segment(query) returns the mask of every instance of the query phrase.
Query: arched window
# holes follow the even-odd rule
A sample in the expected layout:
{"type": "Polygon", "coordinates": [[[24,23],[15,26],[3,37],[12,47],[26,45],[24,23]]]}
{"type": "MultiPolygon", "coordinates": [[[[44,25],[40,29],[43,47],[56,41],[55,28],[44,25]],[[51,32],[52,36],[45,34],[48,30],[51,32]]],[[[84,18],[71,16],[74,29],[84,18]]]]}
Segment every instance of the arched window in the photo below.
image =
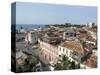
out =
{"type": "Polygon", "coordinates": [[[49,55],[49,61],[51,61],[51,57],[49,55]]]}
{"type": "Polygon", "coordinates": [[[63,53],[65,49],[63,47],[63,53]]]}

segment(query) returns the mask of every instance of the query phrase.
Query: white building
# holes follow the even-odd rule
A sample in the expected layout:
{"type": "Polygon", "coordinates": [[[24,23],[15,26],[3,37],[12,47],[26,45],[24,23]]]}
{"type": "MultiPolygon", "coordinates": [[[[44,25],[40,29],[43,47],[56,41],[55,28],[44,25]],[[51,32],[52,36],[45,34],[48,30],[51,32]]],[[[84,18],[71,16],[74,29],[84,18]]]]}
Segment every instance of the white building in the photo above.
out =
{"type": "Polygon", "coordinates": [[[19,33],[26,33],[26,30],[25,29],[21,29],[20,28],[19,33]]]}
{"type": "Polygon", "coordinates": [[[91,22],[90,21],[87,25],[86,23],[87,27],[92,28],[94,26],[96,26],[95,23],[91,22]]]}
{"type": "Polygon", "coordinates": [[[65,55],[71,59],[72,60],[76,60],[81,61],[81,59],[84,55],[84,51],[83,48],[79,42],[73,41],[67,41],[65,42],[61,45],[60,45],[58,49],[59,53],[59,55],[65,55]]]}
{"type": "Polygon", "coordinates": [[[63,35],[63,39],[72,40],[77,40],[77,35],[75,31],[71,30],[68,30],[64,32],[63,35]]]}
{"type": "Polygon", "coordinates": [[[27,32],[25,35],[25,42],[27,43],[31,43],[31,32],[27,32]]]}

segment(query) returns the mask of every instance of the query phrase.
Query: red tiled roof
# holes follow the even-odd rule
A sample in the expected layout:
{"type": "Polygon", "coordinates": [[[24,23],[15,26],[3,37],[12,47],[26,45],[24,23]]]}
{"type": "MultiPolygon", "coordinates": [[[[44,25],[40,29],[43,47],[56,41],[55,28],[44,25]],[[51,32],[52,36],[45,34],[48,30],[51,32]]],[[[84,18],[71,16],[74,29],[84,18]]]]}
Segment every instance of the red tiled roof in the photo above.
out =
{"type": "Polygon", "coordinates": [[[73,50],[79,53],[84,53],[84,50],[80,43],[75,41],[68,41],[64,42],[61,46],[62,46],[71,50],[73,50]]]}
{"type": "Polygon", "coordinates": [[[96,42],[96,39],[92,38],[91,36],[87,36],[87,40],[89,41],[96,42]]]}
{"type": "Polygon", "coordinates": [[[89,58],[83,63],[86,65],[92,68],[96,68],[97,66],[97,56],[96,58],[95,54],[93,54],[89,57],[91,58],[89,58]]]}

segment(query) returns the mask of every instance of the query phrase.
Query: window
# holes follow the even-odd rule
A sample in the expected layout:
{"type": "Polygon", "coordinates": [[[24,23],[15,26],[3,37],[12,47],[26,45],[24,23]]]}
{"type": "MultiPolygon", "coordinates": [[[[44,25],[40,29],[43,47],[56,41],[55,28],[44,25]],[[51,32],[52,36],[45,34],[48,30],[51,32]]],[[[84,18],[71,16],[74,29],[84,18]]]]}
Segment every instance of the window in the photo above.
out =
{"type": "Polygon", "coordinates": [[[68,50],[66,50],[66,53],[68,53],[68,50]]]}
{"type": "Polygon", "coordinates": [[[60,50],[61,52],[61,47],[60,50]]]}
{"type": "Polygon", "coordinates": [[[45,54],[45,58],[46,60],[46,56],[45,54]]]}
{"type": "Polygon", "coordinates": [[[76,57],[77,53],[76,52],[73,53],[76,57]]]}
{"type": "Polygon", "coordinates": [[[61,57],[61,55],[58,56],[61,57]]]}
{"type": "Polygon", "coordinates": [[[51,61],[51,57],[49,55],[49,61],[51,61]]]}
{"type": "Polygon", "coordinates": [[[68,33],[64,33],[67,35],[68,35],[68,33]]]}
{"type": "Polygon", "coordinates": [[[63,51],[64,53],[64,48],[63,51]]]}

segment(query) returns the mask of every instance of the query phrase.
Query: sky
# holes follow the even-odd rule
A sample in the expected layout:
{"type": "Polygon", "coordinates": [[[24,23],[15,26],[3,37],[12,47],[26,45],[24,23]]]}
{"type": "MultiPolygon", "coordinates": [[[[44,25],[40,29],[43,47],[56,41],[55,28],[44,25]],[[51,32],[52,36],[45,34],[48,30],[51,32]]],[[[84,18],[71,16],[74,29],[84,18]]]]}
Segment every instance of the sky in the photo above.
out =
{"type": "Polygon", "coordinates": [[[81,6],[77,5],[79,6],[73,5],[67,5],[55,4],[51,4],[37,3],[17,2],[16,5],[16,24],[62,24],[66,23],[79,24],[85,24],[89,22],[93,22],[97,23],[97,7],[87,6],[81,6]]]}

